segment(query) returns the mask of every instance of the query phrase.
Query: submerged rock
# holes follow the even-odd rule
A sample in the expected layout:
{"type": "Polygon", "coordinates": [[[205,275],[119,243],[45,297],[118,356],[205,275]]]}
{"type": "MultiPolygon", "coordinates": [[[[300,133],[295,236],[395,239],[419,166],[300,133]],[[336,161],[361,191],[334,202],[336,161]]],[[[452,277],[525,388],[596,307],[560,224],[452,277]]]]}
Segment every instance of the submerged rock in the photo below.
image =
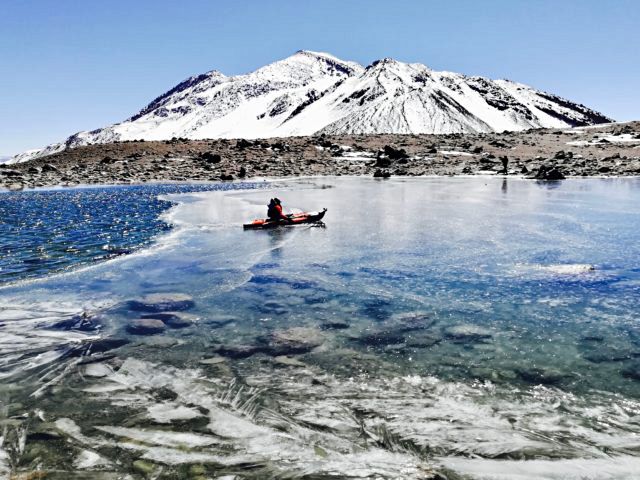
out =
{"type": "Polygon", "coordinates": [[[360,335],[356,337],[352,337],[352,340],[364,345],[383,346],[404,345],[407,339],[414,336],[410,332],[422,331],[430,328],[435,322],[429,315],[423,312],[411,312],[409,313],[396,314],[385,320],[381,326],[372,329],[368,329],[360,335]]]}
{"type": "Polygon", "coordinates": [[[276,356],[308,352],[324,343],[325,339],[324,335],[318,329],[307,327],[294,327],[284,330],[277,330],[271,333],[266,337],[262,338],[261,341],[266,347],[269,354],[276,356]]]}
{"type": "Polygon", "coordinates": [[[629,365],[623,369],[621,371],[622,376],[633,380],[640,381],[640,362],[634,362],[633,364],[629,365]]]}
{"type": "Polygon", "coordinates": [[[360,344],[378,346],[391,345],[404,343],[405,339],[405,335],[401,332],[391,329],[376,329],[374,330],[367,331],[356,337],[352,337],[352,340],[360,344]]]}
{"type": "Polygon", "coordinates": [[[218,314],[210,315],[209,314],[204,318],[199,320],[200,323],[204,323],[212,328],[220,328],[230,324],[239,320],[237,317],[230,315],[222,315],[218,314]]]}
{"type": "Polygon", "coordinates": [[[294,358],[282,355],[283,356],[276,356],[274,359],[274,363],[279,366],[302,367],[306,367],[306,364],[294,358]]]}
{"type": "Polygon", "coordinates": [[[533,384],[549,385],[553,386],[558,385],[570,377],[567,375],[555,370],[537,368],[533,367],[531,368],[520,368],[515,370],[516,373],[521,380],[533,384]]]}
{"type": "Polygon", "coordinates": [[[427,329],[435,324],[435,320],[428,313],[417,311],[419,312],[413,312],[396,314],[384,322],[385,328],[394,329],[403,332],[408,332],[427,329]]]}
{"type": "Polygon", "coordinates": [[[179,344],[179,340],[169,337],[162,336],[158,337],[154,335],[153,337],[145,338],[141,341],[141,344],[151,348],[164,349],[170,348],[179,344]]]}
{"type": "Polygon", "coordinates": [[[164,332],[165,328],[165,324],[160,320],[156,319],[139,319],[137,320],[133,320],[127,327],[127,331],[132,334],[139,335],[151,335],[160,333],[164,332]]]}
{"type": "Polygon", "coordinates": [[[159,313],[141,315],[143,319],[155,319],[160,320],[166,325],[172,328],[184,328],[192,326],[195,322],[196,318],[195,316],[180,312],[163,312],[159,313]]]}
{"type": "Polygon", "coordinates": [[[457,343],[470,343],[483,341],[491,338],[492,334],[489,330],[472,324],[462,324],[445,328],[444,333],[445,337],[457,343]]]}
{"type": "Polygon", "coordinates": [[[193,300],[189,295],[178,293],[160,293],[147,295],[140,298],[129,301],[128,305],[131,310],[151,312],[164,312],[181,311],[193,308],[195,304],[193,300]]]}
{"type": "Polygon", "coordinates": [[[593,363],[618,362],[630,360],[636,357],[640,357],[640,349],[636,349],[627,347],[620,347],[601,345],[595,345],[587,350],[583,355],[583,358],[593,363]]]}
{"type": "Polygon", "coordinates": [[[215,357],[211,357],[199,360],[198,364],[209,365],[214,365],[222,363],[223,363],[227,360],[224,357],[220,356],[213,356],[215,357]]]}
{"type": "Polygon", "coordinates": [[[419,332],[417,333],[409,334],[406,339],[406,346],[413,348],[428,348],[441,342],[442,338],[435,333],[427,332],[419,332]]]}
{"type": "Polygon", "coordinates": [[[337,330],[348,329],[350,325],[348,323],[341,321],[334,321],[330,322],[326,322],[321,324],[320,327],[322,330],[337,330]]]}
{"type": "Polygon", "coordinates": [[[259,305],[258,308],[262,313],[274,315],[283,315],[289,312],[285,305],[275,301],[269,300],[259,305]]]}
{"type": "Polygon", "coordinates": [[[236,359],[242,359],[247,358],[257,353],[260,353],[264,351],[264,348],[253,345],[238,344],[240,345],[220,345],[215,348],[215,352],[225,357],[236,359]]]}

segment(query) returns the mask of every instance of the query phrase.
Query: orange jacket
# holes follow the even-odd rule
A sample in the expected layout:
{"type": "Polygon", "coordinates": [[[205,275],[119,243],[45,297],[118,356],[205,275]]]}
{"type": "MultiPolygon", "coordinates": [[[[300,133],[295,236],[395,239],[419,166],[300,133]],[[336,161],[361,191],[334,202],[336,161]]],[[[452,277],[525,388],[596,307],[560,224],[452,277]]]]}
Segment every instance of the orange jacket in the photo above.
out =
{"type": "Polygon", "coordinates": [[[288,220],[288,218],[283,212],[282,206],[278,204],[276,204],[274,208],[278,215],[281,219],[288,220]]]}

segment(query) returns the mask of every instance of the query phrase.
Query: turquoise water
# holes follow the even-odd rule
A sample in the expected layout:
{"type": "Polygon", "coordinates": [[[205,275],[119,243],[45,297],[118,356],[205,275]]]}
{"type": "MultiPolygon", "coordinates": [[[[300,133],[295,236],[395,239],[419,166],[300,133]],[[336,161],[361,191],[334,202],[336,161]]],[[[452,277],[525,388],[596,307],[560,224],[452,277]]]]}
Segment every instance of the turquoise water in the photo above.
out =
{"type": "MultiPolygon", "coordinates": [[[[224,191],[158,191],[156,187],[138,187],[137,193],[160,209],[135,217],[136,201],[119,205],[135,231],[154,230],[150,246],[105,262],[74,264],[72,270],[0,288],[0,365],[6,416],[10,419],[33,418],[28,428],[56,430],[56,441],[35,435],[15,461],[17,469],[41,468],[67,472],[90,470],[136,473],[135,460],[148,462],[161,478],[235,475],[242,478],[429,478],[429,472],[485,478],[633,478],[640,467],[640,301],[640,181],[636,179],[584,179],[555,184],[479,177],[376,180],[333,177],[273,183],[266,191],[251,184],[224,191]],[[189,318],[193,325],[154,335],[134,335],[129,327],[141,314],[130,300],[157,293],[190,295],[189,318]],[[242,231],[241,223],[264,215],[266,201],[275,194],[291,211],[328,209],[325,227],[311,226],[265,231],[242,231]],[[297,336],[275,349],[279,337],[297,336]]],[[[96,197],[110,203],[99,188],[91,193],[71,191],[77,204],[96,197]]]]}

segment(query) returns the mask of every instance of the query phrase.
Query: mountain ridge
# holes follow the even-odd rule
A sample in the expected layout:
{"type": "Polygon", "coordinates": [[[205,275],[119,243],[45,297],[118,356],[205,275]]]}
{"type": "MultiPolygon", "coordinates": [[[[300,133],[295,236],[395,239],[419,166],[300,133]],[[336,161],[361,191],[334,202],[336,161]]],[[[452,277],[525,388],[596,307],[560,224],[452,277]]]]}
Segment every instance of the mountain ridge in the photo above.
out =
{"type": "Polygon", "coordinates": [[[559,128],[612,122],[609,118],[585,106],[511,80],[491,80],[485,77],[433,70],[421,63],[406,63],[390,58],[380,59],[365,67],[355,62],[342,60],[328,53],[300,50],[290,56],[241,75],[227,76],[216,70],[189,77],[156,98],[136,113],[122,122],[94,130],[75,133],[62,142],[14,156],[12,164],[83,145],[138,139],[151,140],[166,140],[176,137],[194,139],[217,138],[259,138],[335,134],[469,133],[524,130],[532,128],[559,128]]]}

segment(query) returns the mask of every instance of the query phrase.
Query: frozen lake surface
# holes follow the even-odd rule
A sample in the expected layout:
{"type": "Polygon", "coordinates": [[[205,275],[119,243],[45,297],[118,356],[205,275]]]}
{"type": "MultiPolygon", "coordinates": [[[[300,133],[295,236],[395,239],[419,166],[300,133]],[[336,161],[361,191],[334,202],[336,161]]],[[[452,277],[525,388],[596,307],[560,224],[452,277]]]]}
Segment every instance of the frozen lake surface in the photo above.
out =
{"type": "MultiPolygon", "coordinates": [[[[374,180],[338,177],[237,185],[233,187],[132,187],[70,191],[77,209],[99,198],[101,222],[84,221],[81,235],[71,227],[57,231],[54,218],[46,225],[59,256],[35,269],[19,267],[20,255],[5,255],[0,290],[0,398],[3,429],[0,472],[44,470],[52,478],[148,478],[431,478],[437,472],[449,479],[633,479],[640,466],[640,179],[589,179],[547,183],[489,177],[374,180]],[[242,231],[241,223],[266,215],[266,202],[277,195],[291,212],[328,209],[325,228],[308,226],[265,231],[242,231]],[[117,227],[113,235],[133,253],[97,263],[101,243],[109,211],[126,218],[132,241],[117,227]],[[67,234],[86,247],[86,255],[64,251],[67,234]]],[[[37,244],[38,229],[26,226],[31,239],[0,229],[15,244],[37,244]]],[[[40,220],[48,207],[39,199],[32,207],[40,220]]],[[[25,198],[4,193],[0,201],[21,201],[25,198]]],[[[67,212],[63,194],[56,211],[67,212]]]]}

